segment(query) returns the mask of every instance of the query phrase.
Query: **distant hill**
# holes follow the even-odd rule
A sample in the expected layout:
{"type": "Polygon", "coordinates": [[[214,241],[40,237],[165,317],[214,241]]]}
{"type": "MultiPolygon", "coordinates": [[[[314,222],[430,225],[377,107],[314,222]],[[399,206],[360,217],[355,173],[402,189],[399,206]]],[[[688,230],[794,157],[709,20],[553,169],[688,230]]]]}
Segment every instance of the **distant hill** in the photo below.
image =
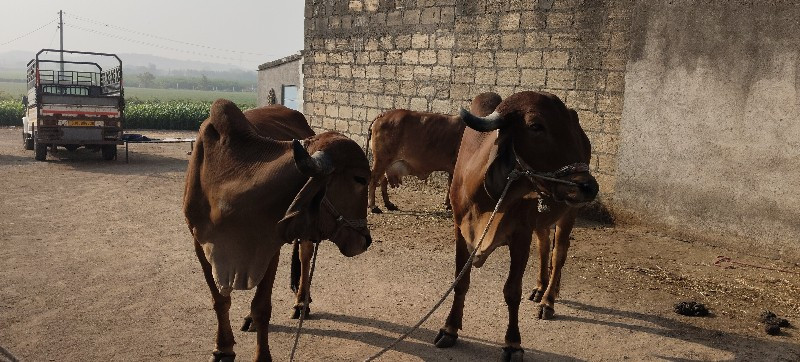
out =
{"type": "MultiPolygon", "coordinates": [[[[257,79],[256,71],[258,64],[253,64],[252,68],[247,69],[234,64],[225,64],[188,60],[171,59],[147,54],[133,54],[119,53],[118,56],[122,59],[124,72],[128,75],[135,75],[148,72],[158,76],[200,77],[204,75],[210,79],[221,79],[233,81],[256,83],[257,79]]],[[[20,76],[24,76],[26,64],[35,56],[35,52],[17,51],[0,52],[0,74],[7,78],[9,74],[19,72],[20,76]]]]}

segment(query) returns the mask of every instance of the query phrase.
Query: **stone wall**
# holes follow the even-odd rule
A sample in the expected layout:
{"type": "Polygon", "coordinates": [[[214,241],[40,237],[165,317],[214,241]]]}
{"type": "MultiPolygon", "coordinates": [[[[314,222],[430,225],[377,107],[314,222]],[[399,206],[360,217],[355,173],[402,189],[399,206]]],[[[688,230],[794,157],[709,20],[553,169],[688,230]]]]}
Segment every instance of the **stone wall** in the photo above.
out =
{"type": "Polygon", "coordinates": [[[619,129],[623,106],[624,72],[626,64],[632,0],[587,1],[573,0],[307,0],[304,79],[305,112],[314,129],[339,130],[363,145],[370,121],[384,111],[398,108],[454,114],[461,107],[466,107],[473,96],[486,91],[494,91],[505,97],[522,90],[545,90],[558,95],[568,106],[576,109],[593,145],[592,169],[600,182],[602,198],[610,199],[614,192],[619,129]]]}

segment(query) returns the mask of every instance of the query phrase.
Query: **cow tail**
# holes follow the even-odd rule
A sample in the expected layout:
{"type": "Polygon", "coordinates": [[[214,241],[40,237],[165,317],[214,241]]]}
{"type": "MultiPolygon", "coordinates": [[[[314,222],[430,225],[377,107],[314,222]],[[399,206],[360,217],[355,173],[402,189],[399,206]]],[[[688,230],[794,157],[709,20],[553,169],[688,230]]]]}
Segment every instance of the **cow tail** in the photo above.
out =
{"type": "Polygon", "coordinates": [[[375,120],[377,120],[380,116],[372,120],[369,125],[367,135],[365,147],[365,155],[369,161],[369,157],[370,143],[372,131],[372,127],[374,124],[375,120]]]}
{"type": "Polygon", "coordinates": [[[299,286],[301,271],[301,262],[299,256],[299,252],[300,240],[295,240],[293,243],[292,253],[291,260],[290,284],[290,288],[295,294],[299,290],[299,286]]]}

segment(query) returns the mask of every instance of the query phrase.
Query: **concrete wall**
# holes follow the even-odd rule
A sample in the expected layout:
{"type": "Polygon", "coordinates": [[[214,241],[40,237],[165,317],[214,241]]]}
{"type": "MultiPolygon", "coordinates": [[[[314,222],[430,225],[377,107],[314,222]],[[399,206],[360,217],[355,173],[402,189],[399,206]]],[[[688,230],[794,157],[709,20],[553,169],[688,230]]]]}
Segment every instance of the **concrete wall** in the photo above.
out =
{"type": "Polygon", "coordinates": [[[369,122],[383,111],[398,108],[454,114],[462,106],[466,107],[473,96],[486,91],[494,91],[505,97],[522,90],[545,90],[557,94],[571,107],[575,108],[594,145],[592,168],[600,182],[602,198],[614,194],[618,127],[622,113],[625,62],[628,54],[628,32],[633,1],[520,0],[306,0],[305,81],[305,112],[313,128],[341,131],[363,145],[369,122]]]}
{"type": "Polygon", "coordinates": [[[737,239],[769,246],[779,253],[800,249],[800,92],[800,5],[790,1],[746,1],[731,3],[724,1],[637,1],[632,18],[631,49],[625,80],[625,102],[620,135],[615,200],[617,214],[665,225],[677,230],[698,234],[733,236],[737,239]]]}
{"type": "MultiPolygon", "coordinates": [[[[257,98],[258,106],[266,105],[269,90],[274,89],[276,97],[277,103],[281,105],[282,95],[282,85],[294,85],[298,87],[298,97],[302,98],[302,78],[300,73],[302,69],[302,57],[295,55],[264,64],[259,67],[258,76],[258,83],[257,98]]],[[[298,109],[302,110],[302,99],[299,98],[300,108],[298,109]]]]}

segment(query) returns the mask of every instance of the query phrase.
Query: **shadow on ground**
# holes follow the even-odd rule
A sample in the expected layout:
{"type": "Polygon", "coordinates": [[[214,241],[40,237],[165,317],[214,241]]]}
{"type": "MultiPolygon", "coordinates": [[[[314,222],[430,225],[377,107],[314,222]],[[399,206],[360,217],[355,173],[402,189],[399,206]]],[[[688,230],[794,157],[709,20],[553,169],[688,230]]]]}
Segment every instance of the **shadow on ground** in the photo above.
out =
{"type": "MultiPolygon", "coordinates": [[[[438,331],[423,328],[419,328],[407,338],[396,345],[392,350],[405,354],[417,357],[425,361],[446,359],[458,361],[474,361],[497,360],[502,353],[500,344],[462,334],[454,347],[446,349],[440,349],[435,347],[432,342],[438,331]]],[[[379,329],[388,333],[382,333],[336,329],[327,329],[315,328],[305,324],[301,334],[330,337],[345,339],[367,344],[376,347],[375,349],[364,349],[364,360],[392,343],[401,335],[407,331],[410,326],[375,319],[321,312],[312,316],[314,320],[326,320],[358,326],[379,329]]],[[[571,357],[534,350],[526,349],[525,354],[527,360],[568,361],[579,361],[571,357]]],[[[270,325],[271,331],[293,334],[297,331],[294,326],[270,325]]],[[[301,338],[300,345],[304,342],[301,338]]]]}
{"type": "MultiPolygon", "coordinates": [[[[754,356],[743,354],[748,350],[755,350],[763,348],[775,351],[785,351],[787,361],[795,361],[800,360],[800,345],[786,341],[772,340],[767,341],[737,334],[729,334],[719,331],[702,328],[675,320],[658,316],[597,306],[570,300],[561,300],[560,303],[575,309],[584,311],[598,315],[603,315],[638,320],[654,324],[662,328],[630,324],[622,322],[601,320],[593,318],[578,317],[567,315],[557,316],[560,320],[602,325],[630,330],[642,333],[647,333],[704,345],[716,349],[727,351],[734,355],[734,360],[750,360],[754,356]]],[[[685,361],[671,357],[657,356],[666,360],[675,361],[685,361]]],[[[786,338],[787,335],[772,338],[786,338]]],[[[685,317],[689,318],[703,318],[701,317],[685,317]]]]}

